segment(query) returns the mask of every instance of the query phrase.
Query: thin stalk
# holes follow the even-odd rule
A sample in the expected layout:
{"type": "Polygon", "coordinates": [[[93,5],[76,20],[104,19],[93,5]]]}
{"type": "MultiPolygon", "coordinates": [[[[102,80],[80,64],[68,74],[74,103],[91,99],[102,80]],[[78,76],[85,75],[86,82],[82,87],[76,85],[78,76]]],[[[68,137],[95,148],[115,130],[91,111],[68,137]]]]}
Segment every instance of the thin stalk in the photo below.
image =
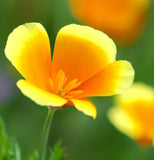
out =
{"type": "Polygon", "coordinates": [[[45,160],[46,156],[47,148],[48,141],[50,129],[52,122],[52,121],[54,114],[55,110],[50,108],[48,108],[48,114],[45,121],[42,134],[40,145],[39,150],[39,160],[45,160]]]}

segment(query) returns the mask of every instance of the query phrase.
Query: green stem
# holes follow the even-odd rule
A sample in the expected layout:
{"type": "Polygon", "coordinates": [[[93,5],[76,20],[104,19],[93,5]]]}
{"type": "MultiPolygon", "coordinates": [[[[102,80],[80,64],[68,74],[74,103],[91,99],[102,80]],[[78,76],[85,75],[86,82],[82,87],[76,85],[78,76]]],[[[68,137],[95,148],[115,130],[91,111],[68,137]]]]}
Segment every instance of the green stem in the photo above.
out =
{"type": "Polygon", "coordinates": [[[55,110],[50,108],[48,110],[48,114],[45,121],[42,134],[40,145],[39,150],[39,160],[45,160],[46,156],[47,146],[49,134],[52,121],[55,110]]]}

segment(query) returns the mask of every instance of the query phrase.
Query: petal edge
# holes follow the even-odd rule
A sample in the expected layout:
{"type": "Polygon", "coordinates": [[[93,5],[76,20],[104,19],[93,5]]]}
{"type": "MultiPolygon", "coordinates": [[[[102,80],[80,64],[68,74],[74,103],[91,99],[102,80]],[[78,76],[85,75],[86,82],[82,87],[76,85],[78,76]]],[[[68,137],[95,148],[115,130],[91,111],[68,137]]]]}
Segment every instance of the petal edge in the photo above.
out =
{"type": "Polygon", "coordinates": [[[69,101],[71,101],[76,109],[84,113],[85,114],[93,117],[93,119],[95,119],[97,114],[96,107],[95,106],[90,100],[86,99],[78,100],[80,99],[72,99],[69,101]]]}
{"type": "Polygon", "coordinates": [[[17,70],[18,70],[23,77],[30,82],[44,89],[48,90],[49,86],[48,85],[48,79],[50,78],[51,74],[51,57],[50,44],[47,32],[46,31],[43,26],[39,23],[27,23],[23,25],[20,25],[12,31],[9,36],[6,45],[5,50],[5,54],[6,56],[17,70]]]}
{"type": "Polygon", "coordinates": [[[98,96],[109,96],[121,93],[123,91],[131,86],[133,82],[134,76],[134,70],[131,64],[127,61],[119,60],[121,61],[116,61],[112,63],[105,68],[100,72],[88,80],[82,83],[77,89],[85,91],[79,96],[83,97],[98,96]]]}
{"type": "Polygon", "coordinates": [[[39,105],[44,106],[56,106],[54,107],[58,106],[58,107],[63,105],[68,102],[67,101],[67,100],[54,94],[48,92],[37,87],[25,80],[22,80],[22,79],[17,82],[17,86],[25,96],[29,97],[30,99],[39,105]]]}
{"type": "Polygon", "coordinates": [[[58,33],[56,39],[53,58],[53,78],[58,72],[58,71],[62,69],[65,73],[68,79],[68,81],[73,79],[77,79],[82,82],[88,79],[93,76],[98,72],[100,71],[109,64],[115,61],[116,51],[116,47],[113,41],[106,34],[102,32],[87,26],[78,25],[74,24],[69,24],[71,25],[64,26],[58,33]],[[89,68],[90,65],[90,70],[89,68]]]}

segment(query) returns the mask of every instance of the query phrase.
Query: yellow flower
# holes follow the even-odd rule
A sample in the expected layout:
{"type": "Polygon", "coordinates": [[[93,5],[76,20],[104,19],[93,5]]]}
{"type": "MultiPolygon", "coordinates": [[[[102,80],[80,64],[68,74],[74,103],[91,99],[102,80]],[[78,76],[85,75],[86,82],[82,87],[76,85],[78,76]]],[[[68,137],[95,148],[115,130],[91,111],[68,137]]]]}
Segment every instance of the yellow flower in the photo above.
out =
{"type": "Polygon", "coordinates": [[[97,29],[101,30],[109,35],[114,39],[120,43],[126,44],[131,42],[135,40],[140,34],[141,30],[142,30],[145,23],[150,0],[69,0],[71,9],[77,19],[81,21],[81,22],[85,24],[93,27],[97,29]]]}
{"type": "Polygon", "coordinates": [[[117,96],[116,101],[116,107],[111,108],[108,115],[110,120],[115,126],[118,129],[136,141],[145,146],[150,144],[153,142],[154,138],[154,89],[149,87],[144,84],[139,83],[135,83],[129,90],[122,94],[117,96]]]}
{"type": "Polygon", "coordinates": [[[84,97],[97,96],[102,96],[113,95],[119,93],[131,85],[134,77],[134,71],[130,63],[126,61],[115,61],[116,51],[116,47],[113,41],[105,34],[87,26],[82,26],[73,24],[63,27],[58,33],[56,40],[54,49],[53,60],[51,61],[50,45],[48,36],[42,25],[38,23],[28,23],[18,27],[9,35],[5,50],[6,56],[25,79],[26,80],[19,80],[17,83],[18,88],[22,91],[22,93],[40,105],[55,107],[64,107],[71,105],[88,115],[94,118],[96,117],[96,109],[93,103],[84,97]]]}

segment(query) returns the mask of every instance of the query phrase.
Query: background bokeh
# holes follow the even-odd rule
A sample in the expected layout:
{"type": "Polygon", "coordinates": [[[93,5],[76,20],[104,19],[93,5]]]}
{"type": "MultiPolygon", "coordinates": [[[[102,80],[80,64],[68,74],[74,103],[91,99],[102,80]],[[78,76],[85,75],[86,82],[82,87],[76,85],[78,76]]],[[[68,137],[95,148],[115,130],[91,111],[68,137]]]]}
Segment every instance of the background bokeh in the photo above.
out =
{"type": "MultiPolygon", "coordinates": [[[[34,149],[38,147],[44,121],[47,113],[47,108],[39,106],[26,97],[22,95],[16,86],[16,81],[21,77],[15,69],[5,57],[4,54],[4,49],[7,38],[10,32],[17,26],[26,22],[39,22],[43,24],[49,35],[53,52],[54,43],[58,30],[63,26],[72,23],[79,23],[72,15],[67,0],[0,0],[0,114],[4,121],[7,133],[10,138],[18,141],[21,148],[23,159],[29,156],[34,149]]],[[[151,147],[147,148],[143,148],[127,137],[115,129],[110,123],[107,118],[107,111],[113,104],[113,97],[95,97],[90,99],[96,104],[98,112],[96,120],[94,120],[90,117],[86,116],[71,106],[61,110],[57,110],[54,119],[50,134],[49,143],[51,146],[60,139],[62,139],[68,156],[68,160],[154,160],[154,149],[151,147]]],[[[125,59],[130,61],[134,67],[136,72],[135,81],[138,82],[143,82],[154,87],[154,2],[152,1],[146,26],[139,39],[134,43],[128,46],[123,46],[117,45],[118,50],[117,59],[125,59]]]]}

